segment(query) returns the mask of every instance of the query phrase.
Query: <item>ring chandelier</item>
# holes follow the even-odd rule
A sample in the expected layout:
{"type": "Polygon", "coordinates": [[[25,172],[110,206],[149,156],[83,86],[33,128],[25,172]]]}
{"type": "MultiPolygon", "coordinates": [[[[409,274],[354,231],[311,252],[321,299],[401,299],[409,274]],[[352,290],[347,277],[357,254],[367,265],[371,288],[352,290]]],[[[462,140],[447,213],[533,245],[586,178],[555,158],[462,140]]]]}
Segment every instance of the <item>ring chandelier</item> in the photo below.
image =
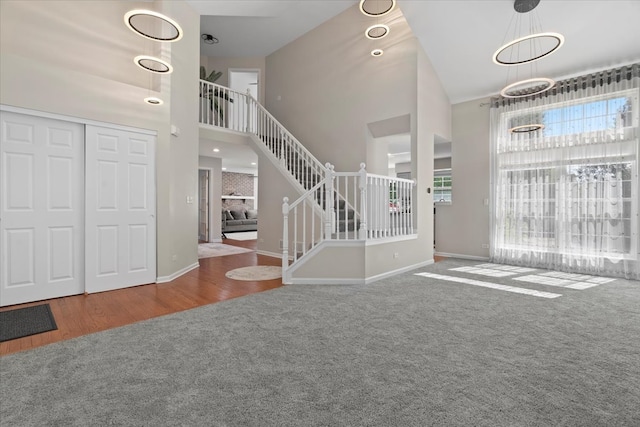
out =
{"type": "MultiPolygon", "coordinates": [[[[545,77],[533,77],[533,63],[554,53],[564,44],[564,36],[556,32],[546,32],[538,31],[540,24],[534,21],[533,11],[538,5],[541,0],[514,0],[514,11],[519,14],[528,14],[530,18],[528,27],[532,33],[524,36],[517,37],[497,49],[492,57],[493,62],[498,65],[516,68],[521,65],[530,64],[530,78],[519,80],[506,86],[500,91],[500,95],[506,98],[522,99],[546,92],[555,86],[555,80],[545,77]]],[[[534,123],[509,128],[509,133],[527,133],[534,132],[544,129],[544,124],[534,123]]],[[[514,28],[514,32],[519,31],[519,28],[514,28]]],[[[507,83],[510,77],[507,72],[507,83]]],[[[520,23],[519,19],[515,21],[520,23]]]]}
{"type": "MultiPolygon", "coordinates": [[[[135,33],[147,39],[160,42],[175,42],[180,40],[183,36],[183,31],[179,24],[171,18],[160,13],[150,10],[136,9],[127,12],[124,16],[124,21],[126,26],[135,33]]],[[[134,63],[141,68],[152,73],[163,74],[169,74],[173,72],[173,68],[170,63],[160,58],[146,55],[139,55],[134,58],[134,63]]],[[[151,96],[144,99],[144,102],[150,105],[163,105],[163,100],[157,97],[151,96]]]]}
{"type": "Polygon", "coordinates": [[[365,15],[371,17],[381,17],[386,15],[392,12],[396,5],[396,0],[361,0],[359,4],[360,11],[365,15]]]}
{"type": "MultiPolygon", "coordinates": [[[[377,18],[387,15],[392,12],[396,5],[396,0],[360,0],[359,7],[360,10],[365,16],[377,18]]],[[[389,34],[390,30],[389,26],[384,24],[377,23],[370,26],[365,30],[365,38],[372,40],[379,40],[385,37],[389,34]]],[[[384,52],[381,48],[376,48],[371,51],[371,56],[376,57],[382,56],[384,52]]]]}

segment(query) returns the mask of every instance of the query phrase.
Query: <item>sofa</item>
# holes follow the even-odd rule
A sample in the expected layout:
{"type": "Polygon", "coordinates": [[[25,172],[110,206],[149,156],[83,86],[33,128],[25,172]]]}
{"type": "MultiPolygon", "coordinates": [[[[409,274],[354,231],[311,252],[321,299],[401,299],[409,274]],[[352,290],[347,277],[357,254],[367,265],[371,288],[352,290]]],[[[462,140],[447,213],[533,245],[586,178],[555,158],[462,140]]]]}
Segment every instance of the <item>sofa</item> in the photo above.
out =
{"type": "Polygon", "coordinates": [[[223,234],[228,232],[251,231],[257,231],[258,227],[258,215],[257,210],[240,207],[235,208],[222,209],[222,223],[221,230],[223,234]]]}

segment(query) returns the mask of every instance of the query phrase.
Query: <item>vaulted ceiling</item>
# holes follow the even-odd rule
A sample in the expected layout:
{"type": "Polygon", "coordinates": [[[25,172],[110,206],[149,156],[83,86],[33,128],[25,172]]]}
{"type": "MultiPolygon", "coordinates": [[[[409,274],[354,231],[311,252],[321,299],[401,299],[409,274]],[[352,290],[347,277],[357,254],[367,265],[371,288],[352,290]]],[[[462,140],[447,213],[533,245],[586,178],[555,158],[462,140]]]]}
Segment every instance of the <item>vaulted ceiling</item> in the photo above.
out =
{"type": "MultiPolygon", "coordinates": [[[[512,0],[398,0],[398,5],[431,61],[452,103],[456,103],[495,94],[507,83],[508,70],[491,62],[492,53],[508,39],[508,29],[515,14],[512,0]]],[[[562,33],[566,39],[564,46],[556,53],[536,63],[536,74],[558,79],[625,64],[640,61],[640,0],[542,0],[534,12],[542,30],[562,33]]],[[[220,42],[214,45],[202,44],[202,55],[229,57],[266,56],[346,9],[357,4],[358,0],[263,0],[259,1],[243,0],[187,0],[201,16],[201,33],[213,34],[220,42]]]]}

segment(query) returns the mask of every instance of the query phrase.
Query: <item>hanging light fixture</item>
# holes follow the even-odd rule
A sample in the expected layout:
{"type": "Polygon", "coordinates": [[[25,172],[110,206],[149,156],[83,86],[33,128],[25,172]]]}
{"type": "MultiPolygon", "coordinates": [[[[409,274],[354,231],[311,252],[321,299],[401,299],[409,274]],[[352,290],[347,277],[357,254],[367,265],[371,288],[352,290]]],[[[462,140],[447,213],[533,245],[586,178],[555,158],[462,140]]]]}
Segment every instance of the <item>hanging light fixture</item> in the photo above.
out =
{"type": "Polygon", "coordinates": [[[396,4],[396,0],[361,0],[359,4],[360,11],[365,15],[371,17],[381,17],[390,13],[394,9],[396,4]]]}
{"type": "Polygon", "coordinates": [[[169,74],[173,72],[173,67],[167,62],[159,58],[151,56],[144,55],[140,55],[134,58],[134,63],[143,69],[154,73],[163,74],[169,74]]]}
{"type": "Polygon", "coordinates": [[[384,24],[376,24],[367,28],[365,32],[365,36],[369,39],[374,40],[378,40],[383,38],[389,34],[389,27],[384,24]]]}
{"type": "MultiPolygon", "coordinates": [[[[507,85],[499,92],[503,97],[512,98],[523,98],[542,93],[552,88],[555,84],[555,80],[545,77],[533,77],[533,64],[531,66],[529,79],[517,80],[517,67],[524,64],[531,64],[557,51],[564,44],[564,38],[561,34],[554,32],[544,32],[540,31],[541,26],[533,10],[538,6],[540,0],[514,0],[514,9],[517,14],[516,23],[513,27],[512,35],[516,38],[497,49],[492,58],[493,62],[501,66],[516,67],[516,82],[507,85]],[[522,36],[520,30],[522,26],[521,14],[527,14],[530,23],[527,27],[533,33],[522,36]]],[[[507,31],[507,36],[511,29],[511,23],[507,31]]],[[[509,71],[506,78],[509,82],[509,71]]]]}
{"type": "Polygon", "coordinates": [[[179,24],[169,17],[154,11],[138,9],[140,10],[131,10],[124,15],[124,21],[128,28],[143,37],[153,40],[163,42],[174,42],[180,40],[183,36],[183,32],[179,24]]]}

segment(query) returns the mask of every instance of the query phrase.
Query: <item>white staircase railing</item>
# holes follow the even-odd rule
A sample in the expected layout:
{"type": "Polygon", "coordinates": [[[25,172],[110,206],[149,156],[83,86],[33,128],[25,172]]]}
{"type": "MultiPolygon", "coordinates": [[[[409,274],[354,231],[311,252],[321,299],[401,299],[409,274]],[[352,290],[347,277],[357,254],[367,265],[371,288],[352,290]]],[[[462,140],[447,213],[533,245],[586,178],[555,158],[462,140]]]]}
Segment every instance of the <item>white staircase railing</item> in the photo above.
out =
{"type": "Polygon", "coordinates": [[[414,181],[366,173],[364,162],[358,172],[335,172],[332,164],[323,165],[283,126],[260,104],[249,94],[244,94],[200,79],[200,123],[238,132],[253,134],[260,141],[262,149],[271,154],[273,159],[289,176],[302,195],[290,204],[288,198],[283,199],[283,278],[289,277],[287,273],[307,253],[326,240],[338,241],[386,239],[414,234],[412,210],[414,186],[414,181]]]}

